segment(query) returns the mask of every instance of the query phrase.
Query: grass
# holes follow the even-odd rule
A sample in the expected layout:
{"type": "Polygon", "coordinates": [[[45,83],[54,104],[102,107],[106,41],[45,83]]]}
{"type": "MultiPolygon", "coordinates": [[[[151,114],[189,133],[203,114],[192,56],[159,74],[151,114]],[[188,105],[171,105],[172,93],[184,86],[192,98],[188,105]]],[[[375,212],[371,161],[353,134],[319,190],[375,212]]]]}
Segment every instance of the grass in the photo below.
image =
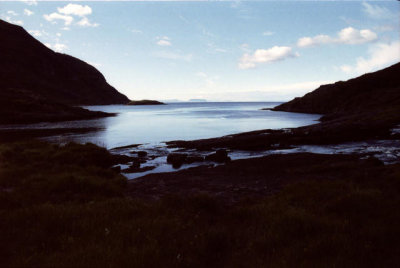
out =
{"type": "Polygon", "coordinates": [[[133,267],[357,267],[397,267],[400,263],[400,175],[400,166],[375,166],[365,170],[355,170],[354,175],[337,180],[309,181],[290,185],[277,194],[251,203],[243,202],[234,206],[226,206],[210,196],[199,195],[188,198],[169,196],[154,202],[133,199],[124,196],[124,179],[109,169],[112,164],[112,158],[107,151],[93,145],[70,144],[63,147],[41,143],[1,145],[0,150],[0,219],[0,267],[133,267]]]}

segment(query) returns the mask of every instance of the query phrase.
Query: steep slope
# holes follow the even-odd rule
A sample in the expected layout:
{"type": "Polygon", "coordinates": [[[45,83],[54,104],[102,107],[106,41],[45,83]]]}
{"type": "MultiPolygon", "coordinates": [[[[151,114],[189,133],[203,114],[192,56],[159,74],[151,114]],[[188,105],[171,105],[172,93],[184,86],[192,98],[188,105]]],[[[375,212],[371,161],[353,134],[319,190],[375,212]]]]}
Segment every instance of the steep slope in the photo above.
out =
{"type": "Polygon", "coordinates": [[[310,113],[315,113],[326,114],[321,120],[327,120],[336,119],[345,116],[359,114],[366,114],[373,113],[377,111],[381,112],[385,110],[396,110],[400,108],[400,63],[396,64],[377,72],[366,74],[361,76],[344,82],[340,81],[333,84],[324,85],[300,98],[296,98],[293,100],[275,107],[274,110],[279,111],[310,113]]]}
{"type": "Polygon", "coordinates": [[[118,104],[128,103],[129,99],[107,83],[103,75],[92,66],[80,60],[68,55],[57,53],[51,50],[31,36],[21,27],[0,20],[0,90],[9,89],[15,89],[22,90],[29,94],[36,97],[40,97],[49,101],[54,101],[66,104],[83,105],[118,104]]]}

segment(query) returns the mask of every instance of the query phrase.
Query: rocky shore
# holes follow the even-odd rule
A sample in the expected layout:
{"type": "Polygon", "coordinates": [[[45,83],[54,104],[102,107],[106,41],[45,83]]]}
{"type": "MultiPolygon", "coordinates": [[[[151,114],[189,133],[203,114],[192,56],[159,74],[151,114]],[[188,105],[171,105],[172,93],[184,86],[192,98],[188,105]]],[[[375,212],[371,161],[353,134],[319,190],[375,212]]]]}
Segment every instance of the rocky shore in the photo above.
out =
{"type": "Polygon", "coordinates": [[[172,173],[161,173],[151,174],[128,182],[127,194],[134,198],[142,198],[152,200],[157,200],[167,195],[190,196],[198,194],[205,194],[215,197],[225,204],[233,204],[245,200],[255,200],[266,197],[278,191],[288,184],[308,180],[332,180],[354,175],[362,170],[366,172],[375,168],[383,166],[382,162],[374,158],[361,159],[356,155],[328,155],[305,153],[299,154],[273,155],[259,158],[231,161],[223,165],[215,166],[209,165],[192,168],[172,173]]]}

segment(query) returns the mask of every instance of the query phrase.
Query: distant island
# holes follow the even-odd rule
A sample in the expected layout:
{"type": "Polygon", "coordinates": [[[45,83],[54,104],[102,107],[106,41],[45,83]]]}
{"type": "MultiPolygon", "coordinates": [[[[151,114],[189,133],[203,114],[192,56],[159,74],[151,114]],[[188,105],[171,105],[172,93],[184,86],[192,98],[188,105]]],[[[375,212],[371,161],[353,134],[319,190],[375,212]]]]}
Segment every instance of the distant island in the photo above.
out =
{"type": "Polygon", "coordinates": [[[205,99],[189,99],[189,102],[207,102],[207,100],[205,99]]]}
{"type": "Polygon", "coordinates": [[[133,100],[126,104],[129,105],[165,105],[165,103],[159,101],[153,100],[133,100]]]}
{"type": "Polygon", "coordinates": [[[205,150],[215,148],[222,148],[246,150],[258,150],[275,148],[279,145],[282,149],[301,144],[331,144],[380,138],[385,139],[392,139],[396,136],[391,133],[390,129],[397,126],[400,122],[400,81],[397,77],[400,72],[400,62],[384,69],[342,82],[337,82],[333,84],[324,85],[300,98],[281,104],[273,108],[265,108],[265,110],[321,114],[320,122],[312,125],[286,130],[263,130],[207,139],[188,141],[172,141],[167,143],[170,147],[205,150]]]}

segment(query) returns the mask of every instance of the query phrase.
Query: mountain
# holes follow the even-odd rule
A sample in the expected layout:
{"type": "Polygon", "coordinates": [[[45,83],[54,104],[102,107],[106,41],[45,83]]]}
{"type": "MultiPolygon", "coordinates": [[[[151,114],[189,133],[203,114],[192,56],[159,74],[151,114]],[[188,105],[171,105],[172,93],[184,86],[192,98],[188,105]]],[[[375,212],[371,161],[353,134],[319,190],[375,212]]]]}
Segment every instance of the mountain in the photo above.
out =
{"type": "Polygon", "coordinates": [[[0,20],[0,123],[18,123],[69,120],[80,118],[92,118],[106,115],[105,113],[91,112],[71,105],[91,105],[124,104],[128,103],[129,99],[107,83],[103,75],[94,67],[74,57],[52,51],[29,34],[22,27],[0,20]]]}
{"type": "Polygon", "coordinates": [[[325,114],[320,120],[331,120],[351,115],[362,114],[366,115],[370,114],[381,113],[385,111],[392,113],[400,109],[400,62],[385,69],[364,75],[344,82],[342,81],[332,84],[324,85],[300,98],[296,98],[288,102],[276,107],[272,110],[279,111],[325,114]]]}

